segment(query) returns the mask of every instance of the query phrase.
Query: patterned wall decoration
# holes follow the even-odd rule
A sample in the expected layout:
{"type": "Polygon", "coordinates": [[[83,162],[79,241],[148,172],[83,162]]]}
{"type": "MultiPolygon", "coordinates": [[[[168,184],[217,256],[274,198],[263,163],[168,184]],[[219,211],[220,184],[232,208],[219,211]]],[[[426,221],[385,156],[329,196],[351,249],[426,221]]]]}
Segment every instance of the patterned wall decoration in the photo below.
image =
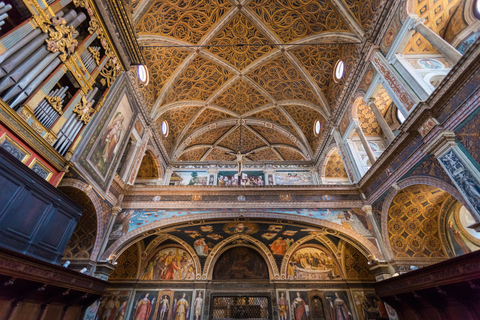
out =
{"type": "Polygon", "coordinates": [[[289,42],[303,38],[312,35],[330,31],[349,31],[348,27],[335,10],[329,1],[320,2],[312,0],[308,0],[301,2],[288,1],[280,2],[273,0],[254,0],[247,5],[262,21],[269,22],[271,29],[285,42],[289,42]]]}
{"type": "Polygon", "coordinates": [[[278,101],[292,99],[300,99],[312,102],[313,103],[319,105],[318,101],[306,82],[288,60],[283,56],[280,57],[261,66],[249,73],[248,75],[262,87],[266,90],[271,93],[274,98],[278,101]]]}
{"type": "Polygon", "coordinates": [[[234,126],[222,126],[215,129],[208,131],[207,132],[200,135],[191,141],[188,146],[190,146],[198,144],[212,144],[216,141],[223,135],[230,130],[234,126]]]}
{"type": "Polygon", "coordinates": [[[296,130],[294,126],[292,124],[277,107],[274,107],[251,115],[252,118],[259,118],[269,120],[273,122],[277,123],[287,128],[294,134],[296,134],[296,130]]]}
{"type": "Polygon", "coordinates": [[[232,150],[237,151],[250,151],[261,146],[267,145],[264,142],[248,129],[240,125],[236,130],[231,133],[226,137],[220,141],[218,145],[223,146],[232,150]],[[239,149],[240,144],[242,147],[239,149]]]}
{"type": "Polygon", "coordinates": [[[317,148],[320,142],[320,137],[323,136],[326,126],[326,121],[324,117],[318,112],[312,109],[307,107],[289,106],[284,106],[285,109],[290,115],[297,123],[305,136],[311,147],[314,152],[317,148]],[[321,124],[321,130],[318,136],[315,136],[313,128],[316,120],[319,120],[321,124]]]}
{"type": "Polygon", "coordinates": [[[248,156],[254,161],[269,160],[282,160],[273,150],[269,149],[265,149],[254,153],[248,156]]]}
{"type": "Polygon", "coordinates": [[[230,1],[224,0],[189,0],[181,2],[170,0],[159,0],[154,2],[147,12],[137,25],[136,30],[138,34],[154,34],[178,39],[195,44],[197,44],[200,40],[211,28],[231,7],[230,1]]]}
{"type": "MultiPolygon", "coordinates": [[[[188,52],[179,48],[146,47],[141,47],[141,51],[145,59],[148,68],[150,79],[149,84],[146,86],[140,85],[141,91],[149,91],[153,98],[153,103],[147,106],[149,111],[162,89],[176,69],[184,60],[188,56],[188,52]]],[[[138,77],[136,77],[137,81],[138,77]]]]}
{"type": "Polygon", "coordinates": [[[139,169],[137,174],[137,178],[144,179],[157,179],[159,178],[158,173],[158,168],[155,157],[153,156],[151,152],[147,150],[143,158],[139,169]]]}
{"type": "Polygon", "coordinates": [[[209,47],[209,51],[219,56],[241,70],[257,59],[273,50],[272,46],[258,44],[266,44],[270,42],[256,27],[251,21],[242,14],[237,14],[223,30],[217,34],[215,38],[209,43],[212,45],[229,45],[237,43],[244,44],[255,44],[255,46],[250,46],[234,47],[230,46],[220,47],[209,47]]]}
{"type": "Polygon", "coordinates": [[[95,245],[97,228],[96,210],[94,205],[88,196],[82,191],[73,187],[60,187],[60,190],[72,199],[77,204],[86,210],[85,211],[77,224],[64,252],[64,259],[73,260],[87,260],[89,259],[95,245]]]}
{"type": "Polygon", "coordinates": [[[357,115],[358,119],[361,123],[361,127],[363,132],[366,136],[375,136],[382,135],[383,133],[370,107],[362,100],[357,106],[357,115]]]}
{"type": "Polygon", "coordinates": [[[361,25],[366,32],[370,27],[376,14],[381,7],[381,1],[377,0],[376,1],[358,0],[343,0],[349,10],[361,25]]]}
{"type": "Polygon", "coordinates": [[[291,51],[299,60],[310,75],[316,82],[318,86],[323,92],[325,96],[328,96],[327,91],[331,82],[334,82],[332,75],[333,75],[333,69],[338,59],[339,59],[340,49],[343,45],[341,44],[324,44],[326,45],[307,46],[303,46],[291,51]]]}
{"type": "Polygon", "coordinates": [[[450,178],[438,161],[433,155],[428,155],[404,176],[400,180],[404,179],[411,176],[430,176],[444,181],[452,185],[453,184],[450,178]]]}
{"type": "Polygon", "coordinates": [[[299,152],[287,148],[277,147],[276,149],[286,161],[304,161],[305,159],[303,155],[299,152]]]}
{"type": "Polygon", "coordinates": [[[342,138],[345,134],[348,127],[350,123],[350,119],[348,110],[344,115],[341,122],[339,127],[340,133],[342,136],[342,138]]]}
{"type": "Polygon", "coordinates": [[[343,90],[348,79],[348,75],[351,74],[356,66],[356,57],[358,56],[357,51],[360,47],[359,45],[350,44],[341,46],[339,51],[338,60],[343,60],[345,69],[344,74],[346,75],[336,82],[331,80],[329,83],[329,89],[328,87],[326,98],[331,108],[335,108],[337,103],[338,99],[341,95],[342,90],[343,90]]]}
{"type": "Polygon", "coordinates": [[[374,65],[369,64],[369,66],[357,89],[357,91],[367,92],[373,80],[377,73],[377,72],[373,66],[374,65]]]}
{"type": "MultiPolygon", "coordinates": [[[[469,25],[465,20],[465,8],[467,1],[461,1],[457,7],[443,33],[443,36],[446,41],[450,42],[462,31],[469,25]]],[[[470,6],[467,10],[471,10],[470,6]]]]}
{"type": "Polygon", "coordinates": [[[209,148],[196,148],[198,149],[191,150],[183,153],[178,159],[180,161],[199,161],[208,149],[209,148]]]}
{"type": "Polygon", "coordinates": [[[348,180],[348,176],[346,171],[341,157],[338,151],[335,147],[335,151],[332,152],[326,166],[325,171],[325,178],[347,178],[348,180]]]}
{"type": "Polygon", "coordinates": [[[186,135],[187,135],[192,132],[196,129],[207,123],[231,117],[229,114],[208,108],[206,108],[198,117],[188,129],[185,134],[186,135]]]}
{"type": "Polygon", "coordinates": [[[368,261],[366,257],[360,253],[357,249],[350,244],[345,242],[344,256],[345,266],[346,278],[351,279],[358,279],[373,280],[374,277],[369,269],[368,261]]]}
{"type": "Polygon", "coordinates": [[[424,185],[412,185],[400,191],[394,198],[390,206],[388,213],[388,233],[390,244],[396,258],[420,258],[441,257],[445,256],[439,236],[438,223],[439,212],[444,201],[449,197],[448,193],[435,187],[424,185]]]}
{"type": "Polygon", "coordinates": [[[241,115],[247,112],[263,105],[270,101],[262,95],[254,88],[244,80],[241,80],[234,83],[230,88],[225,91],[218,97],[214,100],[214,104],[219,105],[235,112],[241,115]]]}
{"type": "MultiPolygon", "coordinates": [[[[446,0],[439,1],[435,0],[414,0],[414,12],[421,18],[425,19],[424,24],[436,33],[443,37],[445,28],[450,22],[450,20],[461,0],[454,0],[450,1],[446,0]]],[[[404,53],[437,53],[436,49],[422,36],[418,33],[415,33],[408,43],[404,50],[404,53]]]]}
{"type": "Polygon", "coordinates": [[[390,48],[398,34],[403,25],[402,20],[400,16],[400,11],[404,9],[403,8],[402,6],[399,6],[383,38],[380,44],[380,48],[384,54],[387,54],[390,48]]]}
{"type": "Polygon", "coordinates": [[[155,121],[156,125],[154,127],[159,137],[162,137],[162,141],[167,151],[170,152],[176,139],[180,133],[189,121],[196,113],[200,107],[182,107],[169,110],[163,114],[155,121]],[[161,124],[163,121],[167,121],[169,125],[169,133],[167,137],[163,137],[161,130],[161,124]]]}
{"type": "Polygon", "coordinates": [[[179,79],[175,83],[165,97],[164,105],[176,101],[195,100],[204,101],[219,87],[229,79],[231,78],[232,74],[222,67],[200,56],[197,56],[182,73],[179,79]]]}
{"type": "Polygon", "coordinates": [[[476,111],[478,112],[469,119],[463,125],[459,127],[458,131],[456,131],[456,137],[463,146],[477,163],[480,163],[480,147],[478,142],[480,139],[480,112],[476,111]]]}
{"type": "Polygon", "coordinates": [[[257,126],[254,125],[250,126],[250,127],[260,134],[271,144],[286,144],[290,145],[295,146],[291,140],[287,137],[279,132],[272,129],[261,126],[257,126]]]}
{"type": "Polygon", "coordinates": [[[385,113],[388,107],[392,104],[392,100],[388,94],[385,90],[383,86],[382,87],[381,89],[380,89],[375,97],[375,104],[382,114],[386,114],[385,113]]]}
{"type": "Polygon", "coordinates": [[[215,148],[206,156],[204,160],[207,161],[213,160],[222,161],[232,161],[236,159],[236,157],[232,155],[228,154],[226,154],[225,150],[220,150],[222,149],[215,148]]]}
{"type": "Polygon", "coordinates": [[[117,280],[136,279],[138,267],[139,259],[139,254],[138,245],[134,244],[125,250],[117,259],[117,266],[111,274],[108,280],[117,280]]]}

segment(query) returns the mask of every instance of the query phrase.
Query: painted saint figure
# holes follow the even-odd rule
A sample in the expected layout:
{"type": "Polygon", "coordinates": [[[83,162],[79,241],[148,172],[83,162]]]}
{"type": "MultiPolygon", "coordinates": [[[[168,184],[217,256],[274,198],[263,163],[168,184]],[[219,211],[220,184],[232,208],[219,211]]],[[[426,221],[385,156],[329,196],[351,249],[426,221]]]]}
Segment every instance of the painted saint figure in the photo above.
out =
{"type": "Polygon", "coordinates": [[[160,314],[158,320],[164,320],[167,318],[168,314],[169,306],[170,302],[167,295],[166,294],[160,302],[160,314]]]}
{"type": "Polygon", "coordinates": [[[273,254],[276,255],[282,255],[282,256],[286,253],[287,247],[287,243],[282,237],[278,237],[270,246],[270,250],[271,249],[273,254]]]}
{"type": "Polygon", "coordinates": [[[335,300],[333,301],[333,305],[331,303],[331,308],[333,307],[333,312],[334,320],[353,320],[352,315],[347,306],[344,300],[339,297],[338,293],[335,293],[335,300]]]}
{"type": "Polygon", "coordinates": [[[284,297],[284,293],[282,292],[280,293],[280,297],[278,300],[278,304],[279,316],[279,320],[287,320],[288,316],[288,302],[286,298],[284,297]]]}
{"type": "Polygon", "coordinates": [[[104,163],[111,163],[116,151],[116,147],[119,142],[122,132],[123,128],[122,127],[124,121],[124,117],[122,113],[118,112],[112,122],[109,126],[105,132],[101,142],[102,152],[102,158],[104,163]]]}
{"type": "Polygon", "coordinates": [[[306,305],[305,301],[301,298],[301,296],[299,292],[297,292],[297,296],[294,300],[292,304],[292,308],[294,319],[295,320],[307,320],[308,318],[306,305]]]}
{"type": "Polygon", "coordinates": [[[181,299],[176,302],[175,315],[175,316],[174,320],[186,320],[188,317],[189,308],[189,304],[187,300],[185,299],[186,295],[185,293],[184,293],[181,299]]]}
{"type": "Polygon", "coordinates": [[[205,238],[202,237],[194,242],[194,246],[195,250],[196,251],[198,256],[206,257],[208,254],[209,249],[205,241],[205,238]]]}
{"type": "Polygon", "coordinates": [[[136,309],[135,314],[133,318],[133,320],[148,320],[152,311],[152,306],[155,300],[155,298],[151,301],[148,299],[149,293],[145,294],[144,298],[139,300],[136,305],[136,309]]]}
{"type": "Polygon", "coordinates": [[[456,229],[452,220],[449,220],[447,230],[450,237],[451,242],[456,255],[462,255],[470,252],[469,248],[467,246],[463,240],[460,235],[460,231],[456,230],[456,229]]]}
{"type": "Polygon", "coordinates": [[[201,318],[201,316],[203,304],[202,292],[200,291],[199,291],[193,305],[194,309],[194,319],[196,320],[200,320],[201,318]]]}

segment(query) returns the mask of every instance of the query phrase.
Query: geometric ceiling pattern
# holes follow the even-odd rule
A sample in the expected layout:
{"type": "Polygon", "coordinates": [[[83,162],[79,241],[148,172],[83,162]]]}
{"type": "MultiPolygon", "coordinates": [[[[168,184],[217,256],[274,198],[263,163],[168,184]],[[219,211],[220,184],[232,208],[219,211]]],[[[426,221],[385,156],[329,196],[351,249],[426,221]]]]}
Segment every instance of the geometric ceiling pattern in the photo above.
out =
{"type": "Polygon", "coordinates": [[[268,0],[190,0],[179,2],[168,0],[143,0],[148,2],[135,5],[142,8],[142,14],[135,18],[138,41],[150,72],[150,84],[143,88],[148,110],[154,127],[171,161],[201,161],[220,160],[230,161],[235,158],[225,152],[253,151],[246,160],[259,161],[311,161],[326,133],[324,129],[345,84],[348,73],[355,65],[355,53],[378,8],[369,0],[286,1],[268,0]],[[346,77],[336,84],[333,79],[334,66],[339,59],[345,62],[346,77]],[[169,123],[169,135],[162,137],[160,127],[163,120],[169,123]],[[314,123],[318,120],[321,124],[320,134],[314,134],[314,123]]]}

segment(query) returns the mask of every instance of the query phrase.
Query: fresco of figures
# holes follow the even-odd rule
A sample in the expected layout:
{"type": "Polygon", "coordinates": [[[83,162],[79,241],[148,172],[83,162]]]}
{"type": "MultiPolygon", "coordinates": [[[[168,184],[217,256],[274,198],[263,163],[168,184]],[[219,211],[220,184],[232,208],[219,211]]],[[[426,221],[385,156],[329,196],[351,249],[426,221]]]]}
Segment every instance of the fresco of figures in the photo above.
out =
{"type": "Polygon", "coordinates": [[[151,257],[143,271],[141,277],[142,280],[191,280],[195,279],[195,267],[194,262],[189,253],[182,249],[177,247],[168,247],[159,250],[151,257]]]}
{"type": "Polygon", "coordinates": [[[261,255],[254,249],[247,247],[234,247],[224,252],[217,260],[213,273],[213,280],[230,280],[253,279],[268,279],[269,277],[268,269],[265,261],[261,255]]]}
{"type": "Polygon", "coordinates": [[[87,320],[101,319],[110,320],[124,320],[129,300],[128,299],[130,291],[126,290],[112,290],[108,291],[101,301],[95,302],[87,311],[84,319],[87,320]]]}
{"type": "Polygon", "coordinates": [[[281,172],[281,171],[275,173],[275,184],[278,185],[312,185],[314,184],[312,174],[309,172],[281,172]]]}
{"type": "Polygon", "coordinates": [[[178,178],[177,177],[178,180],[174,182],[179,185],[204,185],[202,186],[208,185],[208,173],[204,171],[176,171],[175,173],[178,178]]]}
{"type": "Polygon", "coordinates": [[[374,293],[368,293],[361,291],[353,292],[354,300],[357,308],[357,312],[359,315],[361,320],[389,319],[387,308],[384,302],[379,299],[374,293]]]}
{"type": "Polygon", "coordinates": [[[131,308],[129,320],[150,320],[154,319],[155,307],[157,303],[158,291],[141,291],[135,294],[132,308],[131,308]]]}
{"type": "Polygon", "coordinates": [[[311,247],[305,247],[307,248],[302,248],[296,251],[291,257],[288,264],[287,269],[288,278],[292,280],[325,280],[334,279],[340,277],[339,268],[334,258],[326,252],[317,248],[311,247]]]}
{"type": "Polygon", "coordinates": [[[327,312],[332,320],[353,320],[353,314],[349,304],[347,293],[342,291],[336,292],[325,292],[324,294],[328,305],[327,312]]]}

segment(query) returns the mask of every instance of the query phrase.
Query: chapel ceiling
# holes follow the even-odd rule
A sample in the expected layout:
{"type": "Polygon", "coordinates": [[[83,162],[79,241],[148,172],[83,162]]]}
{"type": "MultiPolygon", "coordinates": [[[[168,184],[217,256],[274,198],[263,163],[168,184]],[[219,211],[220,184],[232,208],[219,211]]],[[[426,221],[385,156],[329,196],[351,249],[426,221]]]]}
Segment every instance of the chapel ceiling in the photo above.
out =
{"type": "Polygon", "coordinates": [[[234,156],[225,152],[254,151],[246,160],[312,161],[325,134],[324,130],[346,83],[347,76],[335,83],[332,70],[339,59],[345,62],[346,75],[354,68],[356,51],[378,8],[372,4],[374,0],[309,0],[298,2],[291,0],[185,0],[141,0],[136,5],[135,20],[138,39],[150,73],[150,85],[141,89],[154,126],[170,159],[176,161],[234,160],[234,156]],[[162,136],[161,125],[164,120],[169,124],[169,136],[162,136]],[[313,127],[317,119],[321,124],[321,132],[316,136],[313,127]]]}

